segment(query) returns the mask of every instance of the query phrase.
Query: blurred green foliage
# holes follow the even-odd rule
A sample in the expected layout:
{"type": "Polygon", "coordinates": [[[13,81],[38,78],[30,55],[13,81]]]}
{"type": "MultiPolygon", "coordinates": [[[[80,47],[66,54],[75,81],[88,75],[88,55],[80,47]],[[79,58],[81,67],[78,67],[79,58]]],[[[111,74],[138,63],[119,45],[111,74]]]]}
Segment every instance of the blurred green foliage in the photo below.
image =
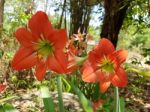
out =
{"type": "Polygon", "coordinates": [[[8,35],[9,36],[13,35],[15,30],[16,30],[16,28],[24,26],[26,26],[28,20],[31,15],[31,14],[27,12],[30,7],[31,6],[33,5],[31,1],[33,0],[8,0],[5,2],[4,13],[4,24],[3,22],[4,33],[8,35]]]}

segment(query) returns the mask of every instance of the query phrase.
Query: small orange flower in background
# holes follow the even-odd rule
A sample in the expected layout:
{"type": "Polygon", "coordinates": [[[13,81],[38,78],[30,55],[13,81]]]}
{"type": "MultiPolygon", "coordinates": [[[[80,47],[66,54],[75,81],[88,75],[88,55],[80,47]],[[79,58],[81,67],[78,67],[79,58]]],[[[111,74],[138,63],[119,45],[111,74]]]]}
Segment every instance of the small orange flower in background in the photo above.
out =
{"type": "Polygon", "coordinates": [[[73,42],[72,44],[69,40],[66,47],[68,48],[66,48],[67,52],[66,53],[68,61],[68,66],[67,67],[68,73],[71,73],[77,70],[83,63],[87,58],[87,56],[82,57],[78,57],[78,51],[73,44],[73,42]]]}
{"type": "Polygon", "coordinates": [[[96,112],[98,108],[104,104],[104,101],[101,99],[95,102],[93,102],[93,111],[96,112]]]}
{"type": "Polygon", "coordinates": [[[29,21],[29,29],[21,28],[20,28],[16,31],[15,35],[18,41],[20,42],[21,46],[20,48],[15,55],[12,61],[12,68],[16,70],[19,70],[28,69],[34,66],[36,66],[35,71],[36,72],[35,75],[38,80],[42,80],[44,77],[47,69],[48,70],[49,69],[55,72],[60,73],[66,73],[67,69],[67,59],[63,50],[67,41],[67,34],[65,30],[63,29],[58,29],[60,30],[54,29],[53,30],[51,23],[48,18],[48,17],[44,12],[40,11],[35,14],[32,17],[29,21]]]}
{"type": "Polygon", "coordinates": [[[107,90],[111,83],[113,84],[113,86],[121,87],[125,87],[127,84],[127,77],[125,71],[122,67],[122,63],[125,62],[128,52],[124,50],[120,50],[116,51],[112,43],[107,39],[103,39],[105,38],[101,39],[96,48],[89,52],[89,54],[88,58],[83,65],[82,70],[82,77],[83,81],[88,82],[95,82],[99,81],[101,83],[99,84],[101,92],[103,93],[107,90]]]}
{"type": "Polygon", "coordinates": [[[0,85],[0,93],[5,90],[6,86],[7,85],[1,84],[0,85]]]}
{"type": "Polygon", "coordinates": [[[67,69],[68,67],[68,73],[70,73],[74,71],[78,68],[77,63],[75,59],[77,55],[77,50],[71,41],[68,41],[66,48],[66,55],[68,60],[68,64],[67,69]]]}

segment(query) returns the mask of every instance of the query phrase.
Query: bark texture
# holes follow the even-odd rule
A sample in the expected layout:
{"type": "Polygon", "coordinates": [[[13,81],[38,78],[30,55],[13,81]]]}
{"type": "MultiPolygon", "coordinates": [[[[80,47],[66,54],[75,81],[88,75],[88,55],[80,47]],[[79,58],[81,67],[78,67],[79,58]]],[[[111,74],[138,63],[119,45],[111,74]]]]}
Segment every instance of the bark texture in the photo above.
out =
{"type": "Polygon", "coordinates": [[[120,30],[123,23],[123,21],[125,17],[127,9],[129,6],[129,2],[126,1],[128,0],[104,0],[105,15],[104,17],[102,29],[101,34],[100,33],[101,38],[107,38],[113,43],[115,47],[117,46],[118,36],[120,30]]]}
{"type": "Polygon", "coordinates": [[[91,10],[91,6],[87,6],[87,4],[86,0],[70,0],[70,9],[71,15],[70,20],[71,20],[70,24],[71,22],[70,27],[70,34],[77,33],[78,29],[80,28],[81,33],[84,32],[86,33],[89,25],[91,10]]]}
{"type": "Polygon", "coordinates": [[[4,10],[4,6],[5,0],[0,0],[0,37],[1,37],[3,26],[3,20],[4,10]]]}

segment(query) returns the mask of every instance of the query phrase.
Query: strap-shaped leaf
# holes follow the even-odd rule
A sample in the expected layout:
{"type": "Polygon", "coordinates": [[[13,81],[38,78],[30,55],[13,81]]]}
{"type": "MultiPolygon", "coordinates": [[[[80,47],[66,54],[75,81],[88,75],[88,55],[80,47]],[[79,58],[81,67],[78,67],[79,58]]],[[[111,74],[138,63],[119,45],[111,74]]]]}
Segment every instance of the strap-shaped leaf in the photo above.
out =
{"type": "Polygon", "coordinates": [[[0,107],[0,112],[4,112],[3,106],[1,104],[0,107]]]}
{"type": "Polygon", "coordinates": [[[123,97],[120,97],[120,108],[121,112],[125,112],[125,101],[123,97]]]}
{"type": "Polygon", "coordinates": [[[40,87],[41,95],[42,99],[43,98],[44,107],[45,111],[43,112],[55,112],[53,100],[50,95],[50,92],[48,87],[43,85],[40,87]]]}
{"type": "MultiPolygon", "coordinates": [[[[9,104],[4,104],[3,107],[4,112],[20,112],[11,105],[9,104]]],[[[3,111],[2,110],[2,112],[3,112],[3,111]]]]}
{"type": "Polygon", "coordinates": [[[74,84],[70,82],[70,84],[73,90],[79,98],[81,104],[85,112],[93,112],[93,110],[92,106],[90,102],[84,95],[80,90],[79,88],[74,85],[74,84]]]}

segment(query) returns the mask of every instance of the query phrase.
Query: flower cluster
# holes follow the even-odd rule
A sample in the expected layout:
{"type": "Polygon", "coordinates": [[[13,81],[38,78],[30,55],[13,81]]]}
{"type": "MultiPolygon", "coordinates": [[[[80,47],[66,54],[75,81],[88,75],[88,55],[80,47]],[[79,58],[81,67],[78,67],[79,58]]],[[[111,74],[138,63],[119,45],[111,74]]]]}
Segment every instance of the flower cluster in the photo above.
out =
{"type": "MultiPolygon", "coordinates": [[[[76,58],[77,60],[77,52],[73,45],[68,45],[67,50],[65,50],[66,46],[66,45],[69,41],[67,35],[66,30],[62,29],[54,29],[51,24],[47,16],[44,12],[40,11],[35,14],[32,17],[29,21],[28,28],[20,28],[16,31],[15,35],[17,39],[21,45],[19,49],[15,55],[12,61],[12,68],[16,70],[19,70],[28,69],[34,66],[35,66],[35,75],[38,80],[43,80],[45,75],[46,71],[49,70],[53,71],[59,74],[66,74],[70,73],[78,68],[77,65],[76,58]],[[71,62],[71,66],[70,68],[70,64],[71,62]]],[[[126,74],[123,68],[122,69],[122,64],[126,59],[127,55],[127,51],[123,50],[120,50],[116,51],[112,43],[109,40],[102,38],[96,47],[88,53],[88,57],[86,61],[84,62],[81,70],[82,76],[83,81],[88,82],[100,82],[99,86],[102,93],[105,92],[110,85],[111,83],[115,86],[120,87],[124,87],[127,83],[127,79],[126,74]]],[[[78,38],[81,40],[82,35],[75,35],[78,40],[78,38]]]]}

